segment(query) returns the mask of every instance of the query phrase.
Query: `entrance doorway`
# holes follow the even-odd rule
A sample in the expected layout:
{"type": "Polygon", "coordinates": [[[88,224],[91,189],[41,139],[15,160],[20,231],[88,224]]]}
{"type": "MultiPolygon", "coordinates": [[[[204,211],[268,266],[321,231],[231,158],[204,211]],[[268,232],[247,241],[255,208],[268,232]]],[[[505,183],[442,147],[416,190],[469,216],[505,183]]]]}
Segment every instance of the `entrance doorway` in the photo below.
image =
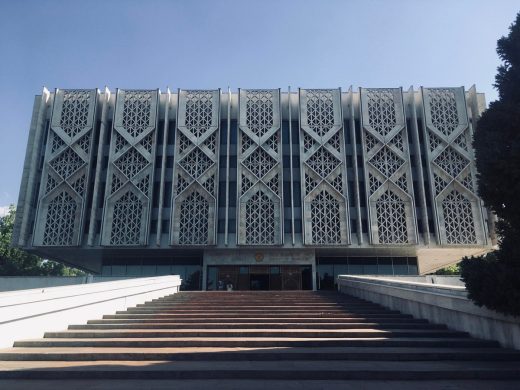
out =
{"type": "Polygon", "coordinates": [[[270,290],[270,266],[249,266],[249,279],[250,283],[249,288],[251,290],[270,290]]]}
{"type": "Polygon", "coordinates": [[[236,265],[231,266],[227,265],[223,266],[208,266],[207,273],[207,290],[218,290],[226,289],[228,285],[232,286],[233,290],[312,290],[312,267],[309,265],[297,265],[293,266],[279,265],[236,265]]]}

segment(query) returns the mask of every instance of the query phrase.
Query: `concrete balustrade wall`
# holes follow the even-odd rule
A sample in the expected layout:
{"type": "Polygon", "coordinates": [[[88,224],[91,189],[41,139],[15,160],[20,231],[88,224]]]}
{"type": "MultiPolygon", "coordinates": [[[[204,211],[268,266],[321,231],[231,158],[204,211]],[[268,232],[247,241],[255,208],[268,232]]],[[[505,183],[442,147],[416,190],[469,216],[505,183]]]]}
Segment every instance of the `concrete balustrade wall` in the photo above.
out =
{"type": "Polygon", "coordinates": [[[22,290],[44,288],[82,284],[94,283],[130,279],[130,277],[102,276],[89,275],[87,276],[72,276],[68,277],[64,276],[4,276],[0,277],[0,292],[7,291],[22,290]]]}
{"type": "Polygon", "coordinates": [[[141,278],[137,278],[115,281],[77,285],[5,292],[0,293],[0,347],[10,347],[15,340],[31,338],[42,338],[45,331],[60,330],[66,329],[68,325],[85,323],[89,319],[101,318],[105,314],[113,314],[119,310],[125,310],[129,307],[160,297],[178,292],[182,281],[178,275],[164,276],[141,278]]]}
{"type": "Polygon", "coordinates": [[[364,299],[384,306],[393,310],[398,310],[403,313],[410,314],[417,318],[426,319],[433,323],[444,324],[453,329],[467,332],[473,336],[478,338],[497,341],[504,347],[520,349],[520,317],[506,316],[485,308],[476,306],[472,301],[467,298],[467,292],[464,286],[459,286],[412,282],[390,277],[384,277],[340,275],[338,279],[338,288],[340,292],[364,299]]]}
{"type": "MultiPolygon", "coordinates": [[[[453,276],[441,275],[401,275],[397,276],[369,275],[363,275],[369,277],[373,276],[377,278],[383,277],[384,278],[390,278],[391,280],[413,282],[417,283],[434,284],[464,287],[464,282],[461,280],[460,275],[453,276]]],[[[1,278],[0,281],[1,284],[1,278]]]]}

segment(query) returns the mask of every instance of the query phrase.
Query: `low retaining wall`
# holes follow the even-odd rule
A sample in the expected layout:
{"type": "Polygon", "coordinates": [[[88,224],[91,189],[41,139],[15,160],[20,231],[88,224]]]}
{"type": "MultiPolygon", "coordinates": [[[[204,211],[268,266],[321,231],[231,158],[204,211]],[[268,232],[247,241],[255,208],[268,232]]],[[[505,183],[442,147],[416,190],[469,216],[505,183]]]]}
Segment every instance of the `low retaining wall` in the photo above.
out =
{"type": "Polygon", "coordinates": [[[128,279],[125,280],[39,289],[13,291],[0,293],[0,347],[10,347],[15,340],[31,338],[41,338],[45,331],[66,329],[67,325],[84,323],[90,319],[100,318],[105,314],[112,314],[117,311],[126,309],[149,300],[178,292],[182,281],[178,275],[128,279]]]}
{"type": "Polygon", "coordinates": [[[436,284],[443,285],[464,287],[465,285],[460,276],[434,275],[400,276],[393,276],[371,275],[363,275],[365,276],[378,278],[389,278],[395,281],[400,281],[420,283],[429,284],[436,284]]]}
{"type": "Polygon", "coordinates": [[[464,287],[446,285],[419,283],[379,277],[340,275],[338,279],[338,288],[340,292],[367,300],[418,318],[426,319],[433,323],[444,324],[453,329],[465,331],[478,338],[497,341],[504,347],[520,349],[520,317],[508,316],[477,306],[467,298],[467,293],[464,287]]]}
{"type": "Polygon", "coordinates": [[[69,276],[71,277],[63,276],[4,276],[0,277],[0,292],[9,291],[32,289],[46,288],[73,285],[93,283],[112,281],[129,279],[132,277],[123,277],[101,276],[89,275],[87,276],[69,276]]]}

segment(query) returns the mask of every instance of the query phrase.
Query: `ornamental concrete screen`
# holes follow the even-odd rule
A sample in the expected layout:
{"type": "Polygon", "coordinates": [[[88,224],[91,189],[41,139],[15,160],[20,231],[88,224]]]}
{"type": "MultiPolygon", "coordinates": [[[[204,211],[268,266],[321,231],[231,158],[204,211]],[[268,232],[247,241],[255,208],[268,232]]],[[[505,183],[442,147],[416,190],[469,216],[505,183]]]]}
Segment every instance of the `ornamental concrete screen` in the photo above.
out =
{"type": "Polygon", "coordinates": [[[324,89],[300,89],[294,92],[277,89],[240,89],[236,92],[216,90],[116,90],[45,90],[35,98],[12,244],[29,251],[98,273],[110,275],[150,275],[180,272],[194,288],[213,288],[220,279],[241,280],[240,285],[247,289],[246,273],[264,288],[267,279],[272,286],[319,287],[337,273],[415,274],[428,272],[468,255],[486,252],[494,243],[493,217],[484,209],[476,191],[476,173],[471,142],[474,125],[485,106],[484,94],[462,88],[396,88],[324,89]]]}

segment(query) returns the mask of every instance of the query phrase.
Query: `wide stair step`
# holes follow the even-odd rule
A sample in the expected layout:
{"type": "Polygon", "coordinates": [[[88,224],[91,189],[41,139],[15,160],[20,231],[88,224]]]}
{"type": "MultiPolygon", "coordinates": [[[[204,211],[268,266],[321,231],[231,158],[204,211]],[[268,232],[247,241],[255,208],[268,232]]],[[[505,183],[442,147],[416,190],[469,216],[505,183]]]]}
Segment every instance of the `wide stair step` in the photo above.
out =
{"type": "Polygon", "coordinates": [[[228,380],[245,379],[263,380],[268,379],[301,380],[346,380],[361,379],[408,380],[429,380],[442,378],[454,380],[483,379],[520,379],[520,373],[517,362],[467,362],[457,361],[383,362],[378,364],[364,361],[329,361],[315,360],[285,362],[286,364],[270,361],[233,361],[231,365],[228,361],[199,361],[105,361],[93,363],[89,362],[26,362],[27,370],[17,370],[18,361],[4,364],[0,371],[3,378],[18,379],[70,379],[85,380],[96,378],[107,380],[112,379],[224,379],[228,380]]]}
{"type": "Polygon", "coordinates": [[[108,348],[103,347],[89,348],[62,347],[44,348],[25,348],[21,347],[0,353],[0,360],[11,361],[22,360],[41,361],[92,361],[103,360],[107,361],[116,360],[155,360],[159,361],[200,360],[238,361],[243,360],[253,361],[276,360],[347,360],[380,361],[415,361],[448,360],[477,361],[483,360],[496,361],[520,361],[520,353],[495,347],[477,347],[473,348],[441,347],[433,346],[427,349],[420,347],[328,347],[314,348],[296,347],[292,348],[276,347],[239,348],[213,347],[181,348],[108,348]]]}
{"type": "Polygon", "coordinates": [[[47,331],[42,339],[16,341],[13,348],[0,350],[0,379],[83,380],[149,379],[196,380],[318,380],[322,381],[343,380],[511,380],[520,385],[520,351],[500,348],[497,342],[470,338],[467,333],[452,330],[441,324],[434,324],[352,297],[335,293],[299,292],[183,292],[158,299],[81,324],[71,324],[67,330],[47,331]]]}
{"type": "MultiPolygon", "coordinates": [[[[177,323],[173,322],[155,323],[138,322],[136,323],[128,322],[110,323],[107,322],[96,324],[91,323],[83,325],[69,325],[68,330],[100,330],[131,329],[224,329],[334,329],[338,330],[345,329],[416,329],[417,323],[386,323],[380,324],[373,322],[368,322],[364,323],[360,322],[344,323],[333,322],[329,323],[318,323],[314,322],[306,323],[278,323],[274,322],[268,323],[256,322],[204,323],[177,323]]],[[[445,329],[446,325],[434,324],[423,324],[421,329],[445,329]]]]}
{"type": "Polygon", "coordinates": [[[358,347],[385,347],[389,346],[400,347],[411,347],[415,346],[427,348],[432,347],[467,347],[471,348],[496,347],[498,343],[491,341],[476,340],[469,338],[391,338],[381,337],[361,338],[357,337],[349,338],[323,338],[255,337],[187,337],[185,338],[74,338],[69,339],[51,338],[19,341],[14,343],[14,347],[112,347],[145,348],[178,347],[192,348],[197,347],[318,347],[334,347],[338,346],[345,347],[351,346],[358,347]]]}
{"type": "Polygon", "coordinates": [[[250,337],[325,338],[377,338],[384,337],[388,338],[401,337],[428,337],[459,338],[467,335],[465,332],[453,331],[441,329],[394,329],[390,330],[370,329],[293,329],[271,329],[194,329],[172,330],[139,329],[137,330],[118,329],[100,330],[70,330],[59,332],[46,332],[44,338],[54,339],[99,338],[137,338],[141,339],[154,338],[176,338],[205,337],[238,337],[243,338],[250,337]]]}

